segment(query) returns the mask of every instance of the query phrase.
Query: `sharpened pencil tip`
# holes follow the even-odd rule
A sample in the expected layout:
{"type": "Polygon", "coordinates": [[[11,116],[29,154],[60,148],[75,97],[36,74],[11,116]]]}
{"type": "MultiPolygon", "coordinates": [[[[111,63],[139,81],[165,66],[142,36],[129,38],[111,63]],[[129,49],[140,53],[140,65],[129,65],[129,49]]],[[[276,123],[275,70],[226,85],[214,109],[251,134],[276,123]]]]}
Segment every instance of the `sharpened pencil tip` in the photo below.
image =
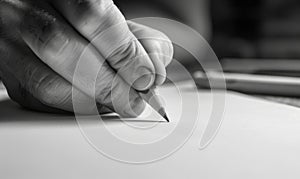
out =
{"type": "Polygon", "coordinates": [[[167,122],[169,122],[169,119],[166,113],[164,108],[162,108],[157,112],[165,119],[166,119],[167,122]]]}
{"type": "Polygon", "coordinates": [[[169,119],[166,114],[163,116],[165,118],[168,123],[169,121],[169,119]]]}

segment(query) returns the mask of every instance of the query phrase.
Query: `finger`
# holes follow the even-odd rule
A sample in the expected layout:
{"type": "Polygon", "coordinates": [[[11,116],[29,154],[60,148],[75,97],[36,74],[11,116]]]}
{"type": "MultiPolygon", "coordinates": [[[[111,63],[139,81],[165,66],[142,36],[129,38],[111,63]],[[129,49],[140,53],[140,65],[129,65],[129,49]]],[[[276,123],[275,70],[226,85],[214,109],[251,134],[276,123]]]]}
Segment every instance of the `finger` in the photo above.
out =
{"type": "Polygon", "coordinates": [[[61,109],[51,107],[44,104],[36,98],[30,93],[25,89],[24,89],[20,83],[14,76],[14,75],[7,71],[6,70],[3,76],[3,82],[7,90],[8,94],[10,98],[11,99],[23,107],[27,108],[28,109],[41,112],[54,113],[68,113],[64,110],[59,110],[61,109]]]}
{"type": "Polygon", "coordinates": [[[124,17],[117,7],[113,4],[112,0],[76,0],[62,1],[54,0],[54,5],[75,28],[92,43],[108,62],[120,75],[127,82],[133,85],[134,88],[138,90],[144,90],[150,88],[155,80],[155,69],[148,55],[142,46],[129,29],[124,17]]]}
{"type": "Polygon", "coordinates": [[[172,43],[166,35],[159,31],[143,25],[136,23],[132,21],[127,21],[129,27],[131,31],[141,43],[147,52],[150,56],[155,68],[156,74],[156,79],[155,83],[158,85],[162,85],[166,78],[166,68],[165,68],[171,61],[173,57],[173,48],[172,43]]]}
{"type": "Polygon", "coordinates": [[[8,89],[9,94],[11,98],[23,106],[29,108],[41,111],[50,112],[58,112],[58,109],[66,111],[73,112],[73,107],[72,100],[80,101],[82,104],[76,112],[82,114],[95,114],[98,108],[100,113],[109,112],[105,106],[95,106],[87,105],[92,99],[85,94],[75,88],[73,90],[73,97],[72,94],[72,87],[70,83],[58,75],[38,59],[34,54],[30,52],[28,48],[19,44],[13,44],[7,40],[0,40],[0,55],[5,51],[7,55],[3,55],[0,64],[0,68],[3,73],[3,80],[8,89]]]}
{"type": "MultiPolygon", "coordinates": [[[[45,112],[56,112],[54,113],[62,112],[58,109],[74,112],[73,111],[71,100],[66,100],[62,104],[60,99],[71,99],[71,97],[64,97],[62,93],[58,90],[52,91],[53,95],[46,97],[49,93],[45,93],[42,98],[39,94],[43,94],[42,92],[35,93],[35,97],[23,87],[19,80],[15,78],[17,72],[21,72],[19,70],[7,68],[7,65],[1,65],[0,67],[4,72],[1,73],[2,79],[6,86],[9,94],[12,99],[27,108],[45,112]],[[55,107],[47,106],[51,105],[55,107]]],[[[0,40],[0,48],[2,64],[9,64],[4,62],[10,60],[14,61],[17,59],[21,60],[25,56],[30,56],[30,59],[36,59],[36,56],[33,54],[25,54],[24,50],[25,46],[21,49],[12,49],[17,46],[9,48],[10,46],[7,41],[11,41],[19,46],[22,44],[22,39],[19,34],[17,28],[20,24],[22,20],[22,9],[26,6],[26,3],[19,1],[0,1],[0,39],[6,39],[6,43],[4,40],[0,40]],[[11,58],[10,55],[15,55],[11,58]]],[[[82,93],[79,93],[79,95],[74,95],[77,100],[87,101],[88,97],[82,93]]],[[[91,110],[82,109],[82,113],[87,113],[89,114],[91,110]]],[[[107,112],[107,110],[103,111],[103,107],[99,107],[99,112],[107,112]]],[[[67,85],[71,85],[67,81],[63,80],[62,84],[67,83],[67,85]]],[[[39,88],[34,91],[46,91],[39,88]]],[[[46,69],[45,72],[46,74],[49,69],[46,69]]],[[[79,91],[75,89],[75,94],[79,91]]],[[[16,67],[14,64],[14,66],[8,65],[12,67],[16,67]]],[[[22,74],[21,78],[25,76],[22,74]]],[[[23,82],[25,80],[20,80],[23,82]]],[[[57,87],[62,87],[58,86],[56,83],[57,87]]]]}
{"type": "Polygon", "coordinates": [[[42,11],[38,9],[32,9],[31,12],[26,14],[26,20],[22,25],[21,31],[24,41],[29,45],[31,49],[38,57],[55,71],[70,82],[79,89],[91,97],[95,96],[97,101],[113,110],[122,116],[129,117],[134,117],[141,113],[145,107],[145,105],[143,101],[136,91],[132,90],[128,90],[128,94],[121,93],[126,89],[131,89],[126,82],[119,78],[93,46],[89,46],[89,44],[85,39],[80,36],[51,9],[45,7],[42,11]],[[80,75],[73,79],[74,74],[78,64],[79,60],[84,61],[79,66],[81,70],[79,70],[80,75]],[[95,78],[97,79],[95,87],[93,84],[95,83],[95,78]],[[114,81],[119,81],[116,84],[112,83],[114,81]]]}

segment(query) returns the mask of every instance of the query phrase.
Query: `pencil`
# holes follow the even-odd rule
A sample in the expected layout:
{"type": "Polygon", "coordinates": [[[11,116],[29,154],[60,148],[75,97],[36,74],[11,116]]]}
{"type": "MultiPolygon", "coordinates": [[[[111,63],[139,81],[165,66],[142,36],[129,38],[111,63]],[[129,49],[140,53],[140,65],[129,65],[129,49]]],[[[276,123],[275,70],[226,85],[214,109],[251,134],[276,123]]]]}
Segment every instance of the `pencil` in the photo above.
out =
{"type": "Polygon", "coordinates": [[[150,89],[145,91],[139,91],[140,94],[143,99],[156,111],[168,122],[169,122],[169,118],[168,117],[165,109],[163,105],[162,104],[161,100],[159,99],[157,94],[155,88],[150,89]]]}

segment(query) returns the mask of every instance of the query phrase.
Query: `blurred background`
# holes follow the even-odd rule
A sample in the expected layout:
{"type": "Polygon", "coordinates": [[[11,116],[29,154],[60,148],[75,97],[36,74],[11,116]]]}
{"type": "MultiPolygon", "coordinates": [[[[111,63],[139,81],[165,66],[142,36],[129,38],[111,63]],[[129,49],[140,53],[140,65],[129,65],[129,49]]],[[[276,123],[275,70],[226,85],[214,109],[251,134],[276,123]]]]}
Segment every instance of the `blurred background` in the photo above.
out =
{"type": "MultiPolygon", "coordinates": [[[[209,43],[218,57],[224,71],[230,74],[246,74],[251,76],[242,76],[246,83],[242,82],[238,84],[234,83],[227,83],[227,89],[231,89],[253,94],[260,97],[274,101],[300,107],[300,82],[287,85],[288,78],[300,77],[300,0],[183,0],[115,0],[115,2],[128,19],[143,17],[164,17],[179,21],[191,27],[200,33],[209,43]],[[263,83],[264,79],[254,77],[259,83],[249,83],[246,81],[253,81],[253,75],[269,75],[269,84],[263,83]],[[282,81],[273,85],[272,80],[280,80],[282,81]]],[[[201,66],[197,63],[193,56],[180,47],[175,45],[175,54],[174,58],[179,61],[191,72],[201,70],[201,66]]],[[[209,63],[211,57],[197,44],[193,44],[203,55],[202,62],[209,63]]],[[[171,64],[168,70],[168,74],[172,73],[176,75],[180,78],[184,78],[177,68],[171,64]]],[[[200,86],[205,83],[205,79],[198,82],[200,86]]],[[[178,34],[178,36],[183,36],[187,34],[178,34]]],[[[240,78],[241,76],[234,76],[240,78]]]]}
{"type": "MultiPolygon", "coordinates": [[[[128,19],[140,17],[164,17],[176,20],[188,25],[196,30],[209,42],[220,59],[233,58],[246,59],[244,58],[267,59],[300,59],[300,0],[183,0],[124,0],[116,0],[115,2],[119,7],[128,19]]],[[[191,62],[188,56],[181,60],[187,65],[191,62]]]]}
{"type": "Polygon", "coordinates": [[[213,27],[213,45],[220,57],[243,57],[266,58],[300,58],[300,1],[296,0],[245,0],[241,1],[237,0],[211,0],[211,11],[213,27]]]}

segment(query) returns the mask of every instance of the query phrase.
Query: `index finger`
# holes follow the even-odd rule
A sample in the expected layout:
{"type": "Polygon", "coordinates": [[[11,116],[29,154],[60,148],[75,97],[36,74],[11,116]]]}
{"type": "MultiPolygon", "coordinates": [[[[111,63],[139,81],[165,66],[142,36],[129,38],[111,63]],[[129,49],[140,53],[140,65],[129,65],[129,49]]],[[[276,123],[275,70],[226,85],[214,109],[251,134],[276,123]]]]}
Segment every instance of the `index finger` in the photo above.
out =
{"type": "Polygon", "coordinates": [[[111,0],[74,0],[62,1],[54,0],[54,5],[73,26],[85,37],[92,43],[107,61],[113,69],[114,68],[124,80],[138,90],[144,90],[151,87],[155,80],[155,68],[149,56],[141,44],[131,32],[123,15],[111,0]]]}

